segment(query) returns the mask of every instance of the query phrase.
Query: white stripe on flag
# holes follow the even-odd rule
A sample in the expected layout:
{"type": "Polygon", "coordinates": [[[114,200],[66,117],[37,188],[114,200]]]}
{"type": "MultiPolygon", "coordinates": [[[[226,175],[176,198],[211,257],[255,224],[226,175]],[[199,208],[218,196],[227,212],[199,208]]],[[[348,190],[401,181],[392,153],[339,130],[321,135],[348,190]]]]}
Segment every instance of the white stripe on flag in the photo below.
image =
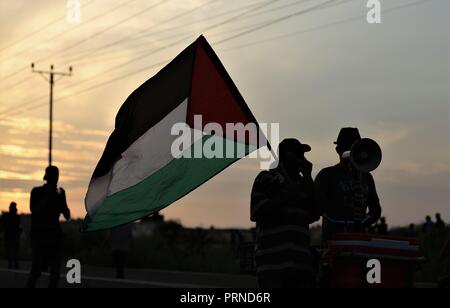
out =
{"type": "Polygon", "coordinates": [[[87,210],[89,215],[93,216],[98,208],[102,204],[106,197],[135,185],[151,175],[169,163],[174,159],[171,152],[171,146],[173,142],[179,136],[172,136],[171,131],[173,125],[177,123],[182,123],[186,122],[187,115],[188,97],[182,103],[163,119],[158,123],[152,127],[137,140],[122,154],[122,158],[116,162],[111,171],[106,175],[102,177],[94,179],[89,186],[85,201],[87,210]]]}
{"type": "Polygon", "coordinates": [[[112,179],[108,191],[108,196],[137,184],[151,175],[166,165],[174,159],[171,150],[172,143],[180,136],[172,136],[171,131],[174,124],[186,122],[187,114],[188,98],[157,124],[152,127],[136,141],[122,154],[122,158],[114,165],[112,179]]]}

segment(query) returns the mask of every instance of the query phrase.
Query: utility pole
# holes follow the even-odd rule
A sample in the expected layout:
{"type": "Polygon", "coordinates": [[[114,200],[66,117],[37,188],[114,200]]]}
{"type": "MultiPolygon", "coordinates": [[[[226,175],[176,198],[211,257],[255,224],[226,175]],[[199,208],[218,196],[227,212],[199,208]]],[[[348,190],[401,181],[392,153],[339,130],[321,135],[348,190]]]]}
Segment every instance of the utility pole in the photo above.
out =
{"type": "Polygon", "coordinates": [[[38,73],[44,77],[48,81],[50,85],[49,116],[49,154],[48,158],[50,167],[52,164],[52,151],[53,143],[52,145],[53,123],[53,88],[55,81],[54,76],[62,76],[60,77],[68,76],[72,76],[73,69],[70,65],[68,73],[60,72],[55,72],[52,64],[49,71],[35,70],[35,66],[33,62],[31,65],[32,73],[38,73]],[[49,78],[46,77],[48,74],[49,78]]]}

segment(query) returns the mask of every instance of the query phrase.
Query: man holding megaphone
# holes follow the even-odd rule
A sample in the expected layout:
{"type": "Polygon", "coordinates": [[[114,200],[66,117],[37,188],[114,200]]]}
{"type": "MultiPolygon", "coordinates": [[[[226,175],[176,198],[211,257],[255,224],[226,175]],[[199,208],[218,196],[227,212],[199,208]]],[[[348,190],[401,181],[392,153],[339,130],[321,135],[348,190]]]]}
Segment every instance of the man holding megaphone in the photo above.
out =
{"type": "Polygon", "coordinates": [[[323,233],[322,238],[324,242],[333,238],[334,234],[341,232],[363,232],[369,226],[377,221],[381,215],[381,209],[373,177],[370,172],[376,169],[381,162],[382,153],[380,148],[376,142],[370,139],[362,139],[357,128],[342,128],[336,142],[336,150],[340,158],[340,163],[334,166],[326,168],[320,171],[315,180],[316,194],[323,219],[323,233]]]}

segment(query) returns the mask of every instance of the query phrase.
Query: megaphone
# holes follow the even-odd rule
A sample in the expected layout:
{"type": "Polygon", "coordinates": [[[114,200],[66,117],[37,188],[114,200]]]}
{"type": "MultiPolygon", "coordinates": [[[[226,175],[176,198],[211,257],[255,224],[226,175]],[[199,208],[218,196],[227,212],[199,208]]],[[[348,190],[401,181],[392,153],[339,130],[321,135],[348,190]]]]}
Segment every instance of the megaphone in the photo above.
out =
{"type": "Polygon", "coordinates": [[[380,147],[373,139],[364,138],[354,143],[350,151],[344,152],[342,156],[343,159],[349,159],[352,165],[358,170],[362,172],[371,172],[378,168],[382,160],[382,152],[380,147]]]}

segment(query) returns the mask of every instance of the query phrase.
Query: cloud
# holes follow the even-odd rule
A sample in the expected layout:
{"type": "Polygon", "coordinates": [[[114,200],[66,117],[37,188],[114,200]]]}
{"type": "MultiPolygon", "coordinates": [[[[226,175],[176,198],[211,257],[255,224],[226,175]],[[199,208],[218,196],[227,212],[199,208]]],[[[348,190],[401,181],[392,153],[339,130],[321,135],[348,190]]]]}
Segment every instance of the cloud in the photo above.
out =
{"type": "Polygon", "coordinates": [[[381,181],[391,184],[406,186],[420,186],[424,189],[428,189],[433,186],[436,187],[446,187],[450,189],[450,164],[437,162],[426,163],[408,160],[403,160],[405,161],[397,162],[394,164],[382,166],[377,174],[377,178],[381,181]]]}
{"type": "MultiPolygon", "coordinates": [[[[48,132],[49,126],[49,121],[41,118],[33,117],[24,117],[18,116],[20,117],[16,117],[6,118],[0,119],[0,126],[13,129],[12,132],[19,133],[27,133],[25,134],[34,133],[44,133],[48,132]]],[[[74,128],[67,124],[60,121],[54,121],[54,130],[68,131],[74,128]]]]}
{"type": "Polygon", "coordinates": [[[6,171],[4,170],[0,170],[0,179],[3,180],[16,180],[27,181],[40,180],[42,177],[42,173],[36,173],[38,172],[24,174],[24,173],[6,171]]]}
{"type": "Polygon", "coordinates": [[[13,157],[18,158],[27,158],[40,159],[45,158],[46,153],[45,153],[44,149],[40,148],[28,148],[24,146],[12,145],[0,145],[0,155],[13,157]]]}
{"type": "Polygon", "coordinates": [[[80,140],[61,140],[62,144],[68,145],[72,148],[76,150],[87,149],[103,150],[105,147],[105,143],[103,142],[92,141],[80,140]]]}
{"type": "Polygon", "coordinates": [[[374,127],[370,129],[371,131],[370,137],[380,143],[381,147],[387,147],[394,146],[403,140],[409,137],[410,133],[408,127],[401,126],[397,125],[393,125],[392,123],[388,123],[380,122],[374,127]]]}

